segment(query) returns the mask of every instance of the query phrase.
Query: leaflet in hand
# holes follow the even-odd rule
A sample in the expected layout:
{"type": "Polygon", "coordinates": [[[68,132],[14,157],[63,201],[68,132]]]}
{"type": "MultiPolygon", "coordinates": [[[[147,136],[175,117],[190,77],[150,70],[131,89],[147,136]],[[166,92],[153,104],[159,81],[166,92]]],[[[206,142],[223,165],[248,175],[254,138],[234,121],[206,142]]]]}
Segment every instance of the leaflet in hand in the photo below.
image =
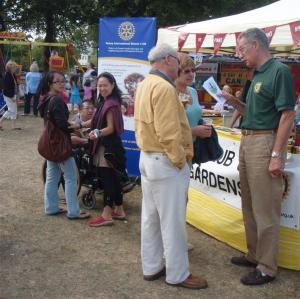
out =
{"type": "Polygon", "coordinates": [[[219,95],[221,92],[221,91],[218,85],[215,81],[213,77],[211,76],[203,83],[203,87],[216,101],[222,105],[224,105],[225,101],[225,99],[219,95]]]}

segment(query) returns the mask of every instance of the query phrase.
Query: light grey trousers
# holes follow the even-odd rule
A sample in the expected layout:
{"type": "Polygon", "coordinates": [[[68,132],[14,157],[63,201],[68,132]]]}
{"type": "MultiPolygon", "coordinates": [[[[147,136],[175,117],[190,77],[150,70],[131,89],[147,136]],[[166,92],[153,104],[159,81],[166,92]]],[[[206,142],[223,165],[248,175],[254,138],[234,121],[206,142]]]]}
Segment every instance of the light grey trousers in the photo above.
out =
{"type": "Polygon", "coordinates": [[[163,267],[163,257],[165,254],[166,268],[166,281],[171,284],[176,284],[185,280],[189,275],[189,264],[187,248],[186,221],[186,201],[189,182],[190,169],[187,163],[182,169],[175,167],[170,161],[167,156],[161,153],[149,153],[141,151],[140,166],[143,198],[142,198],[141,241],[141,248],[142,266],[144,275],[153,275],[160,271],[163,267]]]}

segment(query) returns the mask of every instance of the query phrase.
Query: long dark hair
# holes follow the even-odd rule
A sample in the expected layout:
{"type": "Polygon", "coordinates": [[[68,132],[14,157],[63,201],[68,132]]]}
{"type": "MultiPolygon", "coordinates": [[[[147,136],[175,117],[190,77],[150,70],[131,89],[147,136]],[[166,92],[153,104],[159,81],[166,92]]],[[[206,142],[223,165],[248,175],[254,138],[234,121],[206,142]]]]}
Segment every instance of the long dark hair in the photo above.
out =
{"type": "Polygon", "coordinates": [[[74,86],[78,87],[79,76],[77,74],[73,74],[70,79],[70,83],[72,87],[73,86],[76,85],[74,86]]]}
{"type": "Polygon", "coordinates": [[[50,88],[50,86],[53,82],[54,78],[54,75],[57,74],[61,75],[63,77],[65,76],[61,73],[56,71],[50,71],[46,73],[45,73],[42,78],[39,84],[36,92],[38,96],[45,95],[49,92],[50,88]]]}
{"type": "MultiPolygon", "coordinates": [[[[118,100],[121,105],[122,99],[122,93],[118,86],[114,77],[111,73],[107,72],[102,72],[97,78],[97,82],[102,77],[106,78],[109,82],[110,84],[114,85],[114,87],[112,91],[110,96],[118,100]]],[[[99,92],[99,99],[101,103],[104,99],[99,92]]]]}

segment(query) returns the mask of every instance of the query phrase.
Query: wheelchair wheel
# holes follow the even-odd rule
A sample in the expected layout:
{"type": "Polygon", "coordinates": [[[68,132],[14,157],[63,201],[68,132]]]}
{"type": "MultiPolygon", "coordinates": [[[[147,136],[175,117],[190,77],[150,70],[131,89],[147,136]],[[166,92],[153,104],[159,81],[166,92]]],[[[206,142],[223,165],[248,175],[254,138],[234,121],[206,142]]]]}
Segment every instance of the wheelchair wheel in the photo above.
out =
{"type": "Polygon", "coordinates": [[[82,203],[84,208],[87,209],[91,209],[95,208],[96,202],[95,192],[93,190],[89,190],[89,191],[83,194],[81,198],[82,203]]]}
{"type": "MultiPolygon", "coordinates": [[[[81,189],[81,182],[79,170],[77,165],[76,163],[76,168],[77,186],[77,195],[78,195],[81,189]]],[[[42,178],[44,185],[46,182],[46,178],[47,162],[45,159],[42,166],[42,178]]],[[[58,187],[59,189],[60,185],[62,186],[63,190],[65,190],[64,181],[63,175],[61,175],[61,177],[58,183],[58,187]]]]}

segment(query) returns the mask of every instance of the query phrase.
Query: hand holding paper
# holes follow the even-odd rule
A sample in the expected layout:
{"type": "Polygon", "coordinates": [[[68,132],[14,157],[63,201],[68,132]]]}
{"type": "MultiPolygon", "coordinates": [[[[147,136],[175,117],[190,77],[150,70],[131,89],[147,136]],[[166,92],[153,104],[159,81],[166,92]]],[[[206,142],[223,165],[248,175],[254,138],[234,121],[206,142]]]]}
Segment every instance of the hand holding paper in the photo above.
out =
{"type": "Polygon", "coordinates": [[[203,83],[203,87],[216,101],[222,105],[224,105],[225,101],[225,99],[220,95],[221,93],[221,91],[218,85],[215,81],[213,77],[211,76],[203,83]]]}
{"type": "Polygon", "coordinates": [[[246,104],[240,100],[236,97],[228,93],[229,92],[222,91],[221,94],[222,98],[224,98],[227,104],[231,105],[232,106],[242,114],[244,113],[244,111],[246,104]]]}

